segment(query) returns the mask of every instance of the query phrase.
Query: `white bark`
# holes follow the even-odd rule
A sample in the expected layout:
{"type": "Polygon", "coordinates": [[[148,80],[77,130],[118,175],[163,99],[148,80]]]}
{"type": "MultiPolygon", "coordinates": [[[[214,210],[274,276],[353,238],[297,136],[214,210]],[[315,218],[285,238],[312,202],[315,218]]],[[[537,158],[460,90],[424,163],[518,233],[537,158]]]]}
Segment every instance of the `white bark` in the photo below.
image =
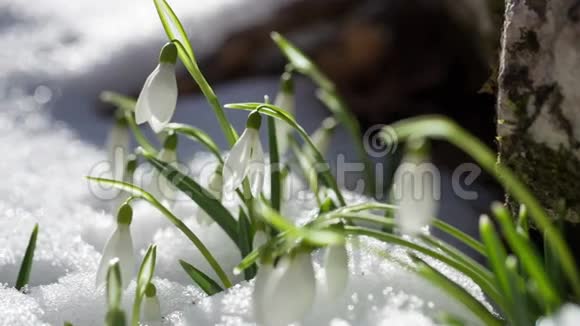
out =
{"type": "Polygon", "coordinates": [[[498,102],[498,133],[500,141],[500,160],[513,168],[538,196],[546,208],[554,215],[560,199],[564,199],[568,208],[565,219],[578,224],[580,220],[580,57],[580,9],[577,0],[507,0],[500,63],[498,102]]]}

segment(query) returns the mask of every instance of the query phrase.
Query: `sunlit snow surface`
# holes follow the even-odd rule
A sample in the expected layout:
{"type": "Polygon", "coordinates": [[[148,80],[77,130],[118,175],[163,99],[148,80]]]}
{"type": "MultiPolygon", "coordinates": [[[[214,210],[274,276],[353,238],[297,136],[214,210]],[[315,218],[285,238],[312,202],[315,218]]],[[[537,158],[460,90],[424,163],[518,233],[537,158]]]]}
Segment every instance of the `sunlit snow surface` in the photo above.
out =
{"type": "MultiPolygon", "coordinates": [[[[71,1],[67,0],[13,1],[0,2],[0,169],[0,284],[0,325],[62,325],[65,320],[77,325],[103,325],[105,309],[104,290],[94,288],[94,278],[102,247],[113,226],[112,203],[97,198],[84,177],[92,174],[106,156],[103,150],[81,140],[67,127],[46,117],[44,104],[59,93],[61,88],[97,91],[105,88],[140,84],[147,72],[145,67],[154,63],[157,51],[164,39],[151,2],[142,0],[71,1]],[[39,223],[40,228],[29,287],[26,294],[16,291],[13,287],[33,223],[39,223]]],[[[350,242],[351,276],[348,288],[342,297],[328,299],[321,295],[302,325],[432,325],[434,316],[442,310],[455,313],[476,325],[474,317],[461,306],[421,279],[382,257],[381,252],[404,257],[400,249],[366,239],[350,242]]],[[[252,325],[252,282],[242,282],[226,292],[209,298],[193,285],[177,263],[177,259],[184,259],[215,277],[201,256],[183,235],[144,203],[136,203],[132,228],[136,250],[140,259],[149,244],[155,242],[159,247],[155,281],[166,325],[252,325]]],[[[194,5],[188,0],[173,0],[172,5],[184,20],[199,53],[210,50],[227,31],[262,17],[285,1],[267,0],[244,1],[240,0],[205,1],[194,5]]],[[[233,278],[231,270],[241,259],[234,245],[217,226],[201,226],[194,220],[198,208],[189,201],[179,200],[174,210],[198,235],[233,278]]],[[[285,200],[285,214],[296,219],[307,218],[314,207],[311,201],[285,200]]],[[[472,282],[444,266],[440,266],[447,274],[483,301],[482,293],[472,282]]],[[[208,162],[208,155],[200,154],[189,164],[194,175],[208,162]]],[[[136,285],[132,281],[124,296],[124,306],[129,310],[136,285]]],[[[320,252],[313,255],[318,268],[320,252]]],[[[318,281],[323,282],[322,273],[317,273],[318,281]]],[[[301,189],[300,182],[295,182],[295,190],[301,189]]]]}

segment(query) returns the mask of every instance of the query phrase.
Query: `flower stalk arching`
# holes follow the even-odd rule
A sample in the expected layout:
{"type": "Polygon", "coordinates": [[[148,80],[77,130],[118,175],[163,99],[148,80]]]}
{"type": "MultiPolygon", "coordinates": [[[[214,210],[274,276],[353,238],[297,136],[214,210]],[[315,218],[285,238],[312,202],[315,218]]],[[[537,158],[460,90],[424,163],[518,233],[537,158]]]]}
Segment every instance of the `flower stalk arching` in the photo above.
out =
{"type": "Polygon", "coordinates": [[[562,266],[566,276],[570,282],[576,297],[580,299],[580,275],[572,254],[566,243],[558,231],[552,224],[550,218],[536,198],[509,168],[497,163],[497,155],[488,148],[480,141],[464,129],[445,117],[439,116],[427,116],[423,117],[413,118],[398,122],[391,126],[395,131],[400,140],[404,140],[410,137],[422,137],[447,140],[468,154],[489,173],[495,176],[498,181],[504,186],[507,192],[513,195],[515,199],[526,206],[530,216],[536,224],[544,233],[546,240],[550,242],[555,250],[559,253],[562,266]]]}

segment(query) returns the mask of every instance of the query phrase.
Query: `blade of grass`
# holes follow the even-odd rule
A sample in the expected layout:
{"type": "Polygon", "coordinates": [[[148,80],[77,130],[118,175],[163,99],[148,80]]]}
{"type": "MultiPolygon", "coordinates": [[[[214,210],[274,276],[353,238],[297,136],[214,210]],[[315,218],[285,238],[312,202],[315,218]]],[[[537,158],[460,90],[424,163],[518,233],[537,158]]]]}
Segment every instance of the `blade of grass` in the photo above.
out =
{"type": "Polygon", "coordinates": [[[157,209],[173,224],[193,243],[214,270],[226,288],[228,288],[233,285],[215,258],[199,238],[195,234],[192,230],[158,201],[150,194],[142,189],[131,184],[119,181],[93,177],[87,177],[89,180],[109,185],[113,187],[130,193],[136,198],[140,198],[145,200],[157,209]]]}
{"type": "Polygon", "coordinates": [[[539,317],[537,314],[533,314],[530,310],[530,301],[526,293],[526,288],[524,280],[520,276],[518,270],[517,258],[513,256],[508,256],[505,261],[505,268],[509,286],[512,296],[511,301],[512,305],[511,310],[508,314],[513,320],[513,325],[533,325],[535,320],[534,316],[539,317]]]}
{"type": "Polygon", "coordinates": [[[178,260],[180,264],[184,270],[190,277],[193,281],[196,284],[208,295],[218,294],[224,290],[217,283],[208,276],[190,264],[182,260],[178,260]]]}
{"type": "Polygon", "coordinates": [[[28,284],[31,272],[34,254],[35,251],[38,232],[38,224],[35,224],[33,229],[29,238],[28,244],[20,267],[16,282],[15,288],[19,291],[27,284],[28,284]]]}

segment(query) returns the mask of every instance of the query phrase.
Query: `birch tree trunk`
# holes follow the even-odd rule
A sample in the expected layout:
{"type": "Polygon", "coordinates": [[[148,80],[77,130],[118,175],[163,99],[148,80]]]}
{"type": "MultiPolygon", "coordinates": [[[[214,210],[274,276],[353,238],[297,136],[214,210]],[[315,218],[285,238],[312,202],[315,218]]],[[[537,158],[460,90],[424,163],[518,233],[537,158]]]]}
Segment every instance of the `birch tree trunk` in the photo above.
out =
{"type": "Polygon", "coordinates": [[[506,5],[498,86],[498,132],[500,148],[500,161],[513,169],[533,191],[553,218],[563,218],[569,226],[575,226],[576,235],[580,235],[580,171],[580,10],[579,0],[507,0],[506,5]],[[564,205],[566,212],[560,210],[564,205]]]}

